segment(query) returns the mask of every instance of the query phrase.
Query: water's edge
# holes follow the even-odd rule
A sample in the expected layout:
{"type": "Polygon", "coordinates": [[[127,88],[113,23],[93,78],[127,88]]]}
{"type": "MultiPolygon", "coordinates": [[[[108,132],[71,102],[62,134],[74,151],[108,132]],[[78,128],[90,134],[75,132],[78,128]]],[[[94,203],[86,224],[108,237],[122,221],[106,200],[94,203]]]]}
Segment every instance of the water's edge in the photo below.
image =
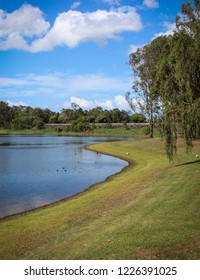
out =
{"type": "Polygon", "coordinates": [[[83,190],[73,195],[66,197],[63,198],[53,202],[45,204],[35,208],[26,210],[21,212],[19,212],[4,216],[5,217],[0,217],[0,220],[5,220],[11,218],[13,218],[24,215],[28,213],[34,212],[40,210],[56,205],[60,203],[66,202],[74,198],[87,192],[93,188],[99,185],[113,177],[122,172],[126,170],[135,162],[129,160],[124,157],[122,157],[118,156],[103,152],[101,152],[101,150],[92,149],[93,145],[97,145],[96,142],[95,144],[91,144],[87,145],[84,146],[84,149],[94,152],[97,152],[101,154],[117,158],[122,160],[128,163],[128,164],[119,171],[115,173],[110,175],[104,179],[105,180],[93,184],[89,186],[83,190]]]}

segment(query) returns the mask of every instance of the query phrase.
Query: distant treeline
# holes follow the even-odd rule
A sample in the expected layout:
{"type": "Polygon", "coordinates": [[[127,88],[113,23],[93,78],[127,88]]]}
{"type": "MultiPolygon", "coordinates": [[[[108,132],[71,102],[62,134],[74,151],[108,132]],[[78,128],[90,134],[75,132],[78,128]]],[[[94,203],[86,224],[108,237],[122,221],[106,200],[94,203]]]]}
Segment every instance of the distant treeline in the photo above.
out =
{"type": "Polygon", "coordinates": [[[116,108],[111,110],[106,110],[100,107],[97,107],[90,110],[84,110],[74,103],[72,103],[70,109],[62,109],[61,112],[54,112],[49,109],[42,109],[38,107],[34,108],[27,106],[10,106],[7,102],[0,101],[0,128],[9,129],[21,130],[26,129],[40,129],[44,128],[45,124],[54,123],[61,124],[66,123],[70,123],[74,130],[83,130],[87,129],[87,124],[96,123],[103,123],[107,124],[114,123],[145,123],[146,119],[144,115],[140,114],[129,114],[131,113],[124,110],[120,110],[116,108]]]}

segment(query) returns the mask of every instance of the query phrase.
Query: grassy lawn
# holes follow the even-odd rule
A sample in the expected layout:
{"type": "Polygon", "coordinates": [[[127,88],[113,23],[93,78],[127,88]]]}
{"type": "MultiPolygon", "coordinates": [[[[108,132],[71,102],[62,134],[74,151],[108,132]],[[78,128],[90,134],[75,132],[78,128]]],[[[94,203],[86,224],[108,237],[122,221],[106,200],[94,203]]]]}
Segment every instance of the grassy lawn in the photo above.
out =
{"type": "Polygon", "coordinates": [[[200,153],[200,142],[196,142],[192,153],[187,154],[181,142],[179,143],[178,154],[172,164],[167,160],[164,149],[164,145],[160,139],[140,139],[135,141],[114,142],[94,145],[90,149],[117,156],[128,160],[131,164],[124,171],[113,176],[85,192],[67,200],[53,205],[23,214],[0,220],[0,259],[200,259],[200,160],[194,156],[200,153]]]}

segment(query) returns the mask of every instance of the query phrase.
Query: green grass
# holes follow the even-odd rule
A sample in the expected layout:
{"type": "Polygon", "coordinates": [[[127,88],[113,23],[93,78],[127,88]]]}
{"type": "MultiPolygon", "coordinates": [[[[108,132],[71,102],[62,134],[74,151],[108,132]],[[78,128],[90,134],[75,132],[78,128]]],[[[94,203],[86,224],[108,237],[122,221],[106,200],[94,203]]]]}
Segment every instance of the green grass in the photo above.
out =
{"type": "Polygon", "coordinates": [[[200,259],[200,161],[195,156],[196,152],[200,154],[200,142],[196,142],[192,153],[186,154],[183,144],[179,142],[178,153],[173,163],[169,163],[166,157],[163,143],[158,139],[141,139],[134,141],[115,142],[95,145],[89,147],[93,150],[117,156],[129,160],[131,165],[122,172],[115,175],[85,192],[74,197],[47,207],[1,220],[0,225],[0,259],[200,259]]]}
{"type": "Polygon", "coordinates": [[[40,134],[38,135],[45,134],[55,135],[76,136],[113,136],[111,137],[119,136],[130,137],[139,136],[143,136],[146,132],[147,128],[145,127],[140,127],[132,129],[120,128],[95,128],[87,131],[81,132],[73,132],[68,130],[68,128],[62,127],[60,128],[63,130],[58,132],[58,128],[49,127],[40,130],[34,129],[15,130],[11,129],[0,129],[0,135],[3,134],[40,134]]]}
{"type": "Polygon", "coordinates": [[[6,129],[0,128],[0,135],[18,134],[25,135],[23,134],[27,135],[42,134],[55,134],[55,130],[51,128],[39,129],[41,130],[35,129],[24,129],[20,130],[10,129],[6,129]]]}

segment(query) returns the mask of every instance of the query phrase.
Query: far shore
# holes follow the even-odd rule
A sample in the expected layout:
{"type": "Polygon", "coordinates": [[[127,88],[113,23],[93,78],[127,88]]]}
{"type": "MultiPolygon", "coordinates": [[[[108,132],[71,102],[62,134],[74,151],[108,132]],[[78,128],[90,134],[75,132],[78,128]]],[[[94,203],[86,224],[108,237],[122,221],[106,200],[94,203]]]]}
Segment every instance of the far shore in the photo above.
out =
{"type": "MultiPolygon", "coordinates": [[[[125,137],[138,138],[148,137],[148,128],[149,127],[144,124],[143,125],[137,124],[131,127],[122,127],[124,126],[118,127],[112,127],[105,125],[101,127],[97,127],[81,132],[74,132],[70,131],[64,123],[61,127],[60,124],[57,126],[51,125],[42,129],[26,129],[22,130],[4,129],[0,128],[0,135],[18,134],[23,135],[43,135],[70,136],[90,136],[117,137],[125,137]]],[[[159,131],[155,128],[155,136],[159,136],[159,131]]]]}

